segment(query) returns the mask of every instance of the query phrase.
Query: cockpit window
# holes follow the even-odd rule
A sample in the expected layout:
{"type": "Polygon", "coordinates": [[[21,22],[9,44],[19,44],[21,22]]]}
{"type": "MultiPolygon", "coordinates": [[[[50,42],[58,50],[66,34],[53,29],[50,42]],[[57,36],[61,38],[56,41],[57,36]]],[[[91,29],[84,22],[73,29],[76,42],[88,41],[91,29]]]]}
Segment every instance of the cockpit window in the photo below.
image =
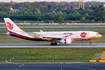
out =
{"type": "Polygon", "coordinates": [[[99,35],[99,33],[96,33],[96,35],[99,35]]]}

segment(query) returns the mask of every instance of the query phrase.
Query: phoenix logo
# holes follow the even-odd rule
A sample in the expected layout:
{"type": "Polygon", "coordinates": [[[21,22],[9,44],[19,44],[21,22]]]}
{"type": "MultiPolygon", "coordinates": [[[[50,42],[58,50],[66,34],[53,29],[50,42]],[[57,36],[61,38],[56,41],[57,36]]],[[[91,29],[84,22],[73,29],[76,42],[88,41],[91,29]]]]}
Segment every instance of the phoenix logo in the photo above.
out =
{"type": "Polygon", "coordinates": [[[10,30],[14,29],[13,28],[13,24],[12,24],[9,22],[7,22],[7,26],[9,29],[10,30]]]}
{"type": "Polygon", "coordinates": [[[79,35],[84,38],[85,38],[87,34],[84,32],[83,32],[79,35]]]}

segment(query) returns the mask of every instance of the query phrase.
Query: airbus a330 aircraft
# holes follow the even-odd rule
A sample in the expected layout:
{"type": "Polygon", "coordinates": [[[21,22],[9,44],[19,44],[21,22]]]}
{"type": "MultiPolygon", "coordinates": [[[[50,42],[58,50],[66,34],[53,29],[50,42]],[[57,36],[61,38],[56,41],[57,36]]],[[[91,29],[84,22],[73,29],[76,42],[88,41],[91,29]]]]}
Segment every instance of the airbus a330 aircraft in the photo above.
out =
{"type": "Polygon", "coordinates": [[[52,42],[51,45],[57,45],[57,42],[64,44],[71,44],[72,41],[81,40],[90,40],[90,43],[92,43],[92,40],[97,39],[103,36],[97,32],[91,31],[59,31],[47,32],[43,32],[41,29],[40,32],[26,32],[20,29],[12,20],[8,18],[4,18],[4,20],[8,30],[7,34],[13,36],[24,39],[36,41],[47,41],[52,42]]]}

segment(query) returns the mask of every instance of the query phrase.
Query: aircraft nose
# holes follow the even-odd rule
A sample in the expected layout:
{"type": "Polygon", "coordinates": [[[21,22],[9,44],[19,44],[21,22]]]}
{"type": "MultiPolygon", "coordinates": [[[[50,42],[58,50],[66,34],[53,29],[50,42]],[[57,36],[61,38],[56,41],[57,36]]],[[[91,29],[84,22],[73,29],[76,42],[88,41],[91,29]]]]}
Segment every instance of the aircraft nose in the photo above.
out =
{"type": "Polygon", "coordinates": [[[102,35],[100,34],[97,35],[89,38],[89,40],[92,40],[97,39],[102,37],[102,35]]]}
{"type": "Polygon", "coordinates": [[[101,38],[103,36],[100,34],[96,37],[101,38]]]}

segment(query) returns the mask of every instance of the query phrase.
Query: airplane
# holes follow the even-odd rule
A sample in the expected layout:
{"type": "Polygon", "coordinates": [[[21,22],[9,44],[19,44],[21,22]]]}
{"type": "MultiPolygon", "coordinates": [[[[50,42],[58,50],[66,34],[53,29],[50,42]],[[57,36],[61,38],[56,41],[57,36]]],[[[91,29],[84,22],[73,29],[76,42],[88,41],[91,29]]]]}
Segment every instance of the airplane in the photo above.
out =
{"type": "Polygon", "coordinates": [[[26,32],[21,29],[9,18],[4,18],[4,20],[8,30],[7,35],[9,35],[24,39],[28,40],[39,41],[48,41],[52,43],[49,45],[57,45],[58,42],[64,44],[70,44],[73,42],[71,41],[84,40],[90,40],[90,44],[92,44],[92,40],[97,39],[102,37],[102,35],[97,32],[91,31],[59,31],[45,32],[41,30],[39,31],[41,32],[26,32]]]}

